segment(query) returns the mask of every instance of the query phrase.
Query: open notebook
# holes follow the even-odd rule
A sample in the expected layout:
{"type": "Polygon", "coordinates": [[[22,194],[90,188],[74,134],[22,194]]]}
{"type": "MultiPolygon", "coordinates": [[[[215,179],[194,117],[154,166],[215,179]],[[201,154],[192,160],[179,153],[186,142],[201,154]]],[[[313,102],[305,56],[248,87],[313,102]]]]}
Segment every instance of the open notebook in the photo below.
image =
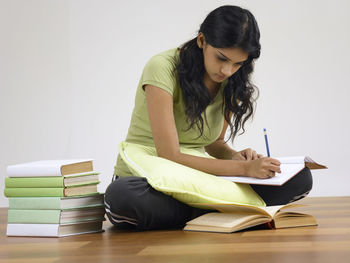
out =
{"type": "Polygon", "coordinates": [[[274,177],[267,179],[261,179],[243,176],[219,176],[222,178],[238,183],[254,184],[267,185],[274,185],[279,186],[285,183],[298,173],[305,167],[307,167],[310,169],[327,169],[327,167],[323,165],[317,163],[307,156],[296,156],[294,157],[281,157],[277,158],[281,163],[281,173],[276,173],[274,177]]]}

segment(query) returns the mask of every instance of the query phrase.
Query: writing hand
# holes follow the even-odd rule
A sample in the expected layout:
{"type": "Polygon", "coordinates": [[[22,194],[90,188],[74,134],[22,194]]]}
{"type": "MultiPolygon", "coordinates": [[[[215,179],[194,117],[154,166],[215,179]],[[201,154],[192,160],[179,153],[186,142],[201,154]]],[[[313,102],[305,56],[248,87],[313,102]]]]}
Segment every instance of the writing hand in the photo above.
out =
{"type": "Polygon", "coordinates": [[[258,159],[250,161],[248,164],[246,175],[250,177],[258,178],[263,179],[274,177],[276,172],[281,174],[280,166],[280,162],[276,159],[275,159],[268,157],[263,157],[258,159]]]}

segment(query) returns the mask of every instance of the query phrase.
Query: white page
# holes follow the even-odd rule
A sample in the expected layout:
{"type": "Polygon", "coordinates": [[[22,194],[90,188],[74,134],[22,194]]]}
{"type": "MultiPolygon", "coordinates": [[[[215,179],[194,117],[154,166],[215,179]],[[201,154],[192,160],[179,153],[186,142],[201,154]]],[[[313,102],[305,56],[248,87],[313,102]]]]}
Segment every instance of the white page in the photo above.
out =
{"type": "Polygon", "coordinates": [[[281,173],[276,173],[274,177],[267,179],[259,179],[250,177],[240,176],[236,176],[232,177],[228,176],[220,176],[221,178],[229,180],[238,183],[254,184],[265,185],[278,185],[276,186],[282,185],[294,176],[299,172],[305,167],[305,163],[303,162],[301,163],[282,163],[280,167],[281,169],[281,173]]]}

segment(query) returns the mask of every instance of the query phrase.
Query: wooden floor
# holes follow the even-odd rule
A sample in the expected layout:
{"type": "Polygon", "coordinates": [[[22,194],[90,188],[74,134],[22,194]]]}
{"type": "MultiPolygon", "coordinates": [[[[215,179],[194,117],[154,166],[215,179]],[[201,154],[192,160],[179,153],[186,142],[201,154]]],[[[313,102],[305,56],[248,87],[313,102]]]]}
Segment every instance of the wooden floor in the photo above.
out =
{"type": "Polygon", "coordinates": [[[248,231],[230,234],[224,234],[193,232],[186,232],[181,230],[140,232],[116,231],[107,221],[104,226],[105,232],[101,233],[59,238],[40,238],[6,237],[7,208],[0,208],[0,262],[12,263],[17,262],[32,262],[39,263],[62,262],[66,263],[73,262],[173,262],[245,262],[267,262],[272,263],[301,262],[350,262],[350,197],[321,197],[316,198],[307,198],[299,203],[311,204],[302,210],[314,214],[320,226],[288,229],[248,231]]]}

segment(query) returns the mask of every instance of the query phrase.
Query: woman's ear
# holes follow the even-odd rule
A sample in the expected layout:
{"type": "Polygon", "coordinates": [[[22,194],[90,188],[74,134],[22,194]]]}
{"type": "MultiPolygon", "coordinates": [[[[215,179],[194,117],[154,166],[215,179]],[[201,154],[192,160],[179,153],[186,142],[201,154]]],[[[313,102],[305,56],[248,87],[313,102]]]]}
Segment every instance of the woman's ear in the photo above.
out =
{"type": "Polygon", "coordinates": [[[204,47],[205,43],[205,38],[202,32],[199,32],[198,36],[197,37],[197,44],[200,49],[202,49],[204,47]]]}

